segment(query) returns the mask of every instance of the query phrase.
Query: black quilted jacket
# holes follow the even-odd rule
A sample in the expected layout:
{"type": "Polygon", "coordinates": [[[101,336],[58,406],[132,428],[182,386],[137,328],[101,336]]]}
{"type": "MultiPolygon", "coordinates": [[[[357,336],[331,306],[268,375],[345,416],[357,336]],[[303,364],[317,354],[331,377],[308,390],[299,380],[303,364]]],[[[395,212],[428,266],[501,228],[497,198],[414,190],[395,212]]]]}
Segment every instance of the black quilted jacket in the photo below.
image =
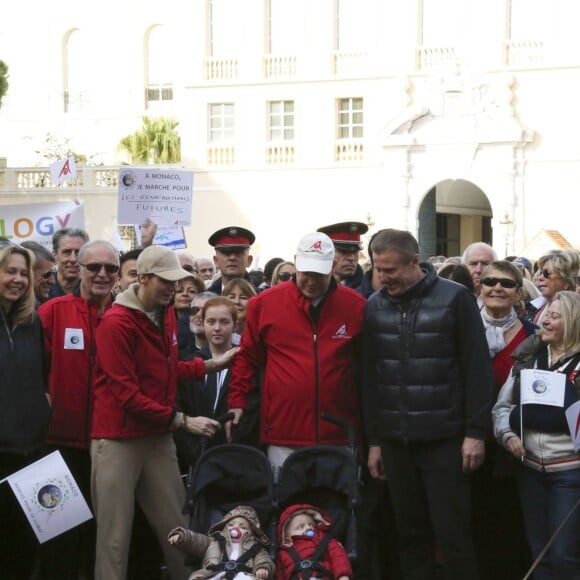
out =
{"type": "Polygon", "coordinates": [[[490,357],[480,315],[473,296],[461,285],[438,277],[432,266],[426,263],[420,265],[427,274],[423,279],[401,296],[391,297],[384,289],[374,294],[369,300],[365,311],[364,334],[364,348],[363,419],[369,444],[377,444],[383,439],[407,441],[425,441],[465,436],[484,439],[490,420],[493,377],[490,357]]]}

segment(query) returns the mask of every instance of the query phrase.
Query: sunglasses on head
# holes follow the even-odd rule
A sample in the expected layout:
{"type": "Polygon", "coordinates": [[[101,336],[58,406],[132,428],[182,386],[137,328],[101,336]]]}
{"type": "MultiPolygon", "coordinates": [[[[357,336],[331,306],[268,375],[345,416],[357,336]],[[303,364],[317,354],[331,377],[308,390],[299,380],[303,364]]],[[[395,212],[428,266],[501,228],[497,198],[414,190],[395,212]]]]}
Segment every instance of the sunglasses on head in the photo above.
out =
{"type": "Polygon", "coordinates": [[[89,272],[94,273],[99,273],[103,267],[107,274],[115,274],[119,272],[120,266],[113,264],[90,263],[88,264],[80,264],[81,266],[86,268],[89,272]]]}
{"type": "Polygon", "coordinates": [[[517,282],[511,279],[506,278],[487,277],[481,280],[481,284],[482,284],[488,287],[494,287],[499,283],[502,288],[511,289],[515,288],[519,286],[517,282]]]}
{"type": "Polygon", "coordinates": [[[280,281],[289,281],[292,277],[292,273],[288,272],[283,272],[279,273],[278,277],[280,281]]]}

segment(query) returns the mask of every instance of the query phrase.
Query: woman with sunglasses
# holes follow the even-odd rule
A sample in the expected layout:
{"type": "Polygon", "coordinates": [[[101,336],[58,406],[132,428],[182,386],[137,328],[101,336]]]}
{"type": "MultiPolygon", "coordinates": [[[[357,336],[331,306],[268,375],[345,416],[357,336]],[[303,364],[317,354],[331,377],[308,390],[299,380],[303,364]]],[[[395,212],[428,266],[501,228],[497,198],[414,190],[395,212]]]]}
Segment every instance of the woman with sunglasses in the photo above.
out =
{"type": "Polygon", "coordinates": [[[500,391],[498,401],[493,409],[494,434],[499,444],[518,460],[517,481],[527,537],[534,559],[538,558],[549,542],[554,540],[539,562],[533,576],[535,580],[580,579],[580,455],[575,451],[565,411],[580,398],[580,296],[571,291],[563,291],[556,294],[548,306],[540,331],[523,342],[514,353],[515,364],[508,379],[500,391]],[[543,374],[539,387],[535,376],[524,372],[532,369],[551,372],[543,374]],[[560,400],[542,401],[541,393],[559,393],[560,400]],[[531,403],[521,404],[522,397],[531,393],[535,398],[531,403]],[[566,524],[558,530],[567,517],[566,524]]]}
{"type": "MultiPolygon", "coordinates": [[[[32,254],[21,246],[9,245],[0,249],[0,480],[37,460],[42,454],[51,413],[46,392],[46,378],[44,373],[42,328],[35,310],[35,301],[32,282],[32,254]]],[[[34,561],[34,556],[38,543],[8,483],[0,484],[0,578],[29,578],[34,561]]]]}
{"type": "MultiPolygon", "coordinates": [[[[521,515],[517,499],[517,491],[508,456],[496,443],[490,430],[486,443],[484,464],[472,477],[472,497],[475,543],[477,552],[481,579],[520,580],[530,563],[529,551],[525,541],[521,515]]],[[[501,260],[492,263],[483,270],[480,281],[483,306],[480,310],[493,367],[495,384],[493,402],[495,402],[500,389],[506,380],[513,364],[512,353],[529,336],[535,332],[536,327],[528,321],[519,318],[515,308],[521,298],[523,276],[519,268],[510,262],[501,260]]]]}
{"type": "Polygon", "coordinates": [[[540,327],[547,308],[557,292],[566,290],[575,291],[575,279],[580,268],[580,253],[576,250],[571,248],[563,250],[553,250],[538,259],[538,272],[535,281],[538,288],[541,294],[542,299],[539,303],[534,300],[534,305],[538,309],[532,314],[533,322],[540,327]]]}
{"type": "Polygon", "coordinates": [[[271,286],[274,286],[282,282],[289,282],[296,273],[296,269],[294,263],[289,261],[284,261],[277,265],[272,276],[272,281],[271,286]]]}

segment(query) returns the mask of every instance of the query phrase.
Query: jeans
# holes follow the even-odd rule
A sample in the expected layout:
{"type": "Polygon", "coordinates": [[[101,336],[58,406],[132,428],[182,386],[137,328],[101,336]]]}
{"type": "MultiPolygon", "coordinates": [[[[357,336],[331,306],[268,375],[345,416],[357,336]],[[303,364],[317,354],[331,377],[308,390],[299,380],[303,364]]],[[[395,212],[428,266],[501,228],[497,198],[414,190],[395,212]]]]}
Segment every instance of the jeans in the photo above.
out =
{"type": "MultiPolygon", "coordinates": [[[[558,527],[580,499],[580,468],[556,472],[540,472],[525,467],[520,470],[518,482],[526,533],[534,561],[558,527]]],[[[578,506],[534,571],[534,580],[580,580],[580,506],[578,506]]]]}

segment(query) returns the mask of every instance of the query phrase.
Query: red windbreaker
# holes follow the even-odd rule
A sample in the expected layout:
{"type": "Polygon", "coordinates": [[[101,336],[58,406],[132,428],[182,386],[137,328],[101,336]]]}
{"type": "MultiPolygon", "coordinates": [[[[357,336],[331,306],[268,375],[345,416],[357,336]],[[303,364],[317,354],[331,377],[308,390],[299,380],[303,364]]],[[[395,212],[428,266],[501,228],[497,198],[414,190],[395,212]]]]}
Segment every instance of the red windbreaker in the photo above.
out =
{"type": "Polygon", "coordinates": [[[165,308],[163,330],[148,318],[135,294],[136,284],[117,297],[116,302],[104,317],[97,334],[97,377],[91,438],[121,439],[168,433],[175,414],[176,381],[205,375],[205,363],[200,357],[187,362],[178,361],[175,314],[172,308],[165,308]]]}
{"type": "Polygon", "coordinates": [[[49,429],[48,442],[52,444],[87,449],[90,443],[91,411],[95,376],[94,367],[96,330],[104,316],[98,314],[94,303],[76,295],[68,295],[49,300],[40,306],[38,312],[44,330],[45,346],[50,365],[49,386],[53,414],[49,429]]]}
{"type": "Polygon", "coordinates": [[[228,398],[229,408],[245,408],[248,395],[254,387],[254,377],[264,365],[261,395],[260,437],[262,443],[292,446],[306,446],[320,443],[342,445],[348,443],[346,435],[341,427],[319,419],[323,411],[347,421],[355,428],[359,425],[359,395],[355,376],[365,300],[360,294],[333,281],[320,307],[319,321],[315,322],[309,313],[311,303],[300,291],[294,282],[280,284],[255,296],[248,302],[246,323],[240,346],[241,350],[234,360],[228,398]]]}

